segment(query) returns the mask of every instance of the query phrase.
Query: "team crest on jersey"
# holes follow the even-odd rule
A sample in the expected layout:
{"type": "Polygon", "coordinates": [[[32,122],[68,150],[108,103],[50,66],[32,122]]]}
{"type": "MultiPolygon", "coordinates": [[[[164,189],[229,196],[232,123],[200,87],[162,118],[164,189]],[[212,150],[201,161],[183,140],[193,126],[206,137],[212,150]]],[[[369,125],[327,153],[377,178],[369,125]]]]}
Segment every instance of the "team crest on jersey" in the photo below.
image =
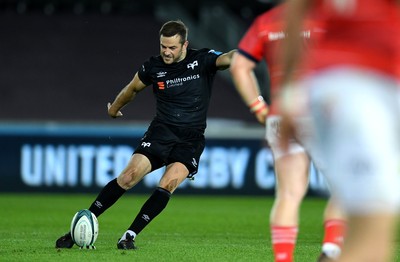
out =
{"type": "Polygon", "coordinates": [[[143,142],[142,141],[141,146],[145,148],[147,147],[150,147],[151,145],[151,143],[149,142],[143,142]]]}
{"type": "Polygon", "coordinates": [[[198,66],[198,61],[196,60],[192,63],[187,64],[187,68],[192,68],[190,69],[194,70],[194,67],[197,66],[198,66]]]}

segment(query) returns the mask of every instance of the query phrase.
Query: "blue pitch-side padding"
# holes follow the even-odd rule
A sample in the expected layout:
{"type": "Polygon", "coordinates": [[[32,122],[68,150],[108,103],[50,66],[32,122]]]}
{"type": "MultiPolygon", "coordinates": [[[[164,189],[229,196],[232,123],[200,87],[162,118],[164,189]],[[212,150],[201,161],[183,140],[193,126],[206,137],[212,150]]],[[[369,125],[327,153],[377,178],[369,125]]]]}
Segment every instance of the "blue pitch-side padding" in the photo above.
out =
{"type": "MultiPolygon", "coordinates": [[[[0,122],[0,192],[41,192],[80,193],[85,192],[96,193],[113,178],[117,177],[126,165],[144,133],[147,129],[148,124],[139,125],[107,124],[85,124],[77,123],[71,124],[47,122],[43,123],[12,123],[0,122]]],[[[211,122],[206,132],[207,143],[199,162],[199,169],[194,181],[185,181],[180,185],[179,192],[191,194],[224,194],[257,195],[274,194],[275,179],[272,154],[264,143],[264,127],[256,128],[238,124],[226,123],[219,121],[218,125],[211,122]]],[[[147,193],[153,191],[158,184],[164,170],[160,168],[144,178],[135,188],[134,193],[147,193]]],[[[313,169],[310,178],[310,193],[320,195],[326,194],[326,185],[323,177],[313,169]]]]}
{"type": "Polygon", "coordinates": [[[91,124],[80,123],[68,124],[47,122],[41,123],[14,123],[2,122],[0,125],[0,135],[28,135],[37,136],[35,135],[46,136],[50,135],[53,136],[95,136],[97,137],[113,135],[120,136],[142,136],[147,129],[148,126],[144,124],[139,124],[131,125],[127,124],[123,125],[109,124],[91,124]]]}

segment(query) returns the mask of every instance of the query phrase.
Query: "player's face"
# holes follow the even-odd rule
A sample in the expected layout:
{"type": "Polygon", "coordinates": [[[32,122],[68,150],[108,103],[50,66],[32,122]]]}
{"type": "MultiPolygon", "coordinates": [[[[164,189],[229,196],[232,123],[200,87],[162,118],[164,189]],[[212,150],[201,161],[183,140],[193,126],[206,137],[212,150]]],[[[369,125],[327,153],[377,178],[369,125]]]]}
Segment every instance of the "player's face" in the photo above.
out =
{"type": "Polygon", "coordinates": [[[188,43],[186,40],[184,44],[181,43],[181,37],[177,35],[171,37],[167,37],[161,36],[160,39],[160,54],[165,64],[171,64],[177,62],[178,62],[184,59],[186,55],[186,50],[188,43]]]}

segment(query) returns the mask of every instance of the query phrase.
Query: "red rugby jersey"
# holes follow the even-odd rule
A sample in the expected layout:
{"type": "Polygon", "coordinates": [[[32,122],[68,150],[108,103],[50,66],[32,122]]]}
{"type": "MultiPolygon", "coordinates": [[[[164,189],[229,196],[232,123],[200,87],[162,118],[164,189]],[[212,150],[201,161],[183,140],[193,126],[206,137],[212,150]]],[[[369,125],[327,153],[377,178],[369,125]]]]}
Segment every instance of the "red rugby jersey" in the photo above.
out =
{"type": "Polygon", "coordinates": [[[317,69],[329,67],[337,65],[348,65],[377,70],[390,75],[400,75],[400,70],[397,61],[399,61],[400,39],[398,8],[394,0],[314,0],[313,12],[318,13],[326,33],[324,33],[311,50],[309,59],[305,61],[310,69],[317,69]]]}
{"type": "MultiPolygon", "coordinates": [[[[239,43],[238,49],[240,53],[257,63],[264,59],[267,63],[270,82],[271,105],[270,106],[269,115],[273,115],[278,113],[279,104],[278,99],[278,93],[280,85],[280,80],[282,75],[280,53],[281,44],[285,37],[285,31],[284,33],[285,24],[284,20],[285,5],[282,4],[262,14],[256,18],[239,43]]],[[[308,18],[305,23],[304,28],[300,35],[304,40],[307,46],[310,45],[310,40],[317,39],[323,31],[316,21],[316,20],[308,18]]]]}

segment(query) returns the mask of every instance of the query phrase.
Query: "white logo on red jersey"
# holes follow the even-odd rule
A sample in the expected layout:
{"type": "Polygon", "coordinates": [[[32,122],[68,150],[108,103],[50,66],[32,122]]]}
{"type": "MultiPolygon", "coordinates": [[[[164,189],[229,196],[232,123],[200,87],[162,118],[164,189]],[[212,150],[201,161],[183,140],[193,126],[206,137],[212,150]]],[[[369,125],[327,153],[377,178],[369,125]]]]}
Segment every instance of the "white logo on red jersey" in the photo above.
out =
{"type": "Polygon", "coordinates": [[[286,38],[284,37],[286,36],[284,31],[280,31],[278,32],[270,32],[268,33],[268,37],[269,41],[274,41],[282,39],[286,38]]]}
{"type": "MultiPolygon", "coordinates": [[[[271,41],[275,41],[283,39],[286,37],[286,33],[284,31],[281,31],[277,32],[269,32],[268,35],[268,40],[271,41]]],[[[309,30],[304,30],[300,32],[300,36],[304,38],[310,38],[311,34],[311,31],[309,30]]]]}

